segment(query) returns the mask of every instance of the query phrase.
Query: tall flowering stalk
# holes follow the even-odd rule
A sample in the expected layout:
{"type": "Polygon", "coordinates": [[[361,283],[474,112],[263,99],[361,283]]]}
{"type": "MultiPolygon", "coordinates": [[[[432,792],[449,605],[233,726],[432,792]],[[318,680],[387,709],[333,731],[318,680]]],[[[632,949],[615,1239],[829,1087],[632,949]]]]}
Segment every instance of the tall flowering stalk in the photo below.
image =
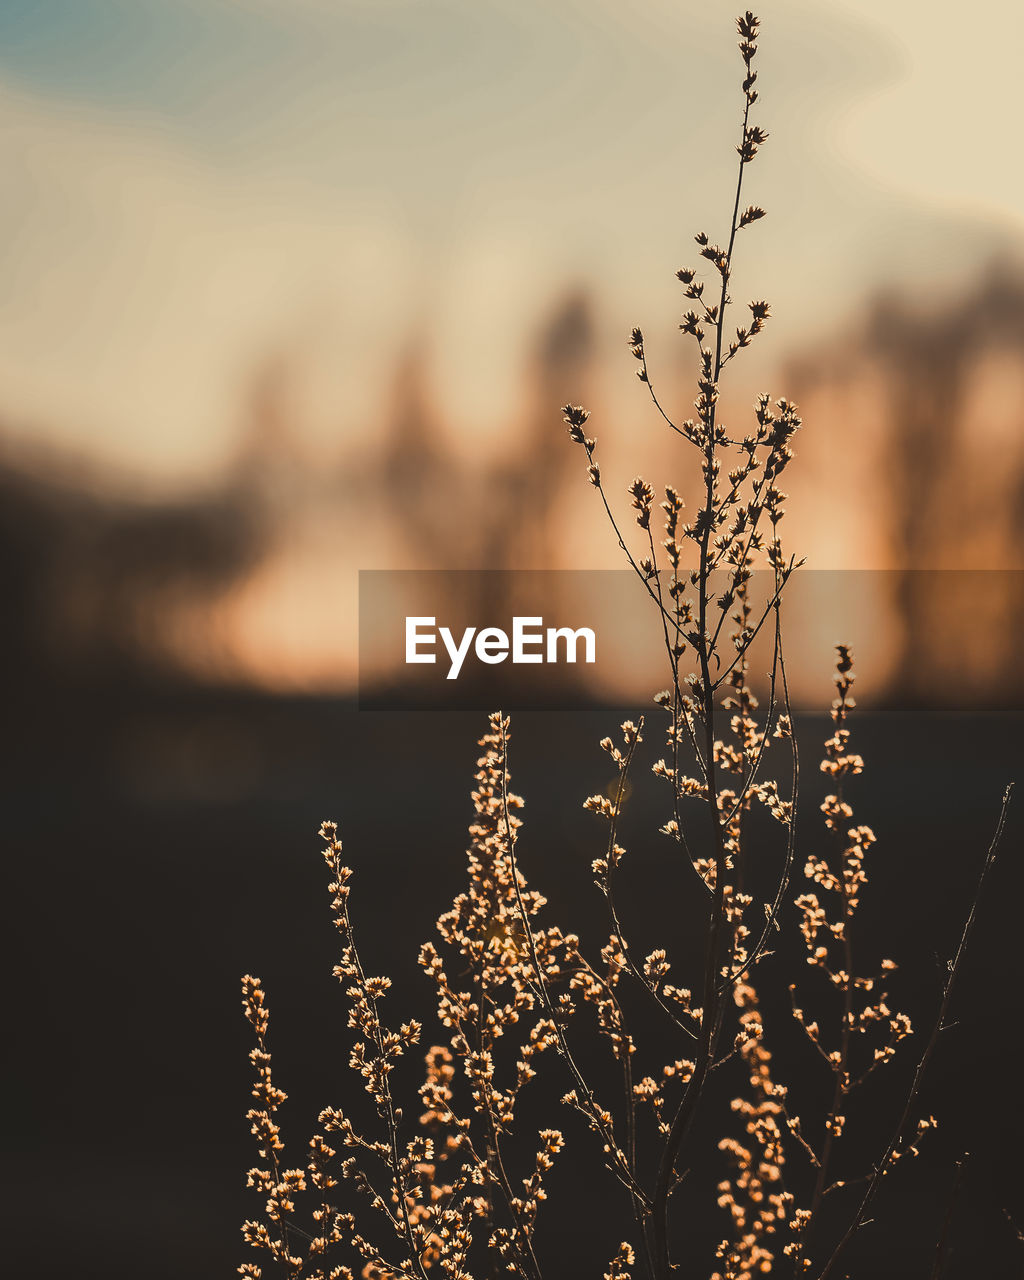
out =
{"type": "Polygon", "coordinates": [[[637,525],[646,535],[646,553],[633,554],[613,514],[596,457],[596,440],[585,433],[589,412],[571,404],[563,409],[571,438],[585,450],[589,479],[597,489],[626,556],[659,613],[673,685],[664,697],[670,712],[668,740],[672,763],[660,760],[654,768],[673,787],[673,816],[665,828],[684,848],[707,891],[704,962],[692,1069],[668,1123],[646,1230],[655,1275],[670,1273],[668,1206],[677,1169],[698,1114],[722,1038],[730,987],[758,960],[782,903],[791,863],[792,843],[788,840],[777,892],[766,905],[766,925],[754,946],[744,917],[753,900],[740,889],[743,868],[742,817],[754,799],[766,803],[778,821],[791,830],[798,778],[795,752],[789,799],[780,798],[777,783],[758,780],[767,742],[773,732],[789,736],[789,712],[780,624],[780,596],[796,562],[783,551],[780,535],[785,496],[777,484],[792,457],[791,440],[801,424],[793,404],[761,395],[755,404],[753,429],[737,439],[720,416],[720,387],[726,366],[763,331],[771,309],[763,299],[749,303],[750,318],[728,335],[735,256],[740,233],[765,215],[761,207],[742,203],[745,173],[769,135],[750,118],[758,100],[756,58],[760,21],[749,11],[737,20],[743,71],[743,107],[736,182],[727,237],[721,245],[702,231],[694,239],[709,268],[708,280],[690,266],[677,271],[688,306],[678,327],[695,342],[698,362],[696,416],[677,424],[654,388],[641,328],[633,328],[628,343],[640,366],[638,376],[667,427],[698,452],[704,487],[692,521],[683,520],[684,503],[675,487],[664,489],[664,539],[656,546],[652,524],[654,489],[640,476],[629,486],[637,525]],[[770,619],[774,630],[770,704],[762,722],[756,718],[757,701],[747,683],[750,648],[770,619]],[[686,801],[696,801],[705,813],[706,851],[699,854],[682,817],[686,801]],[[760,560],[768,567],[773,585],[756,609],[750,599],[754,567],[760,560]],[[698,772],[684,775],[679,761],[687,748],[698,772]],[[690,653],[697,669],[681,677],[681,662],[690,653]],[[720,726],[722,712],[730,715],[727,739],[720,726]],[[782,687],[781,711],[775,694],[782,687]]]}

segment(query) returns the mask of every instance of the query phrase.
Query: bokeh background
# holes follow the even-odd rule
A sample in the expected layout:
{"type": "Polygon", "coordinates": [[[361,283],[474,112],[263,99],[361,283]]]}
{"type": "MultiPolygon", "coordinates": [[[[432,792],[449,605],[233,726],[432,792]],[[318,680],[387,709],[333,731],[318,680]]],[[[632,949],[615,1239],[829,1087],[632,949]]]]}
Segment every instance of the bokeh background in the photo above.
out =
{"type": "MultiPolygon", "coordinates": [[[[589,405],[609,487],[620,492],[637,472],[687,488],[693,467],[660,431],[624,339],[641,324],[661,398],[687,417],[694,365],[676,327],[683,302],[674,269],[693,262],[693,232],[719,234],[731,191],[740,79],[729,8],[689,2],[586,0],[0,0],[0,655],[6,688],[4,797],[14,941],[8,1202],[18,1214],[19,1273],[212,1276],[233,1258],[246,1153],[244,1032],[236,1024],[235,977],[246,968],[278,979],[298,1027],[309,1024],[331,939],[308,940],[319,905],[314,829],[327,813],[349,821],[366,866],[369,919],[420,940],[412,908],[431,884],[411,863],[409,840],[426,820],[449,881],[458,874],[476,718],[446,714],[435,722],[356,713],[358,569],[609,568],[620,562],[557,411],[567,399],[589,405]]],[[[769,211],[742,239],[737,296],[771,300],[770,328],[736,366],[724,416],[741,425],[760,389],[799,400],[806,418],[790,480],[790,543],[816,569],[877,571],[863,692],[878,758],[880,826],[906,857],[893,891],[964,870],[1020,757],[1024,403],[1024,171],[1020,170],[1014,6],[987,0],[956,16],[908,1],[765,2],[758,118],[772,136],[748,174],[748,196],[769,211]],[[907,805],[921,808],[938,785],[946,816],[924,829],[907,805]]],[[[595,713],[529,729],[536,787],[588,794],[595,713]]],[[[557,883],[586,883],[590,831],[551,818],[538,835],[557,883]]],[[[796,628],[801,701],[827,705],[830,637],[805,619],[796,628]]],[[[1016,960],[996,927],[975,1019],[993,1036],[1016,960]]],[[[903,925],[911,954],[946,953],[954,923],[936,911],[903,925]]],[[[981,1185],[978,1231],[1001,1248],[999,1192],[981,1185]]],[[[647,697],[649,673],[623,665],[621,701],[647,697]]]]}
{"type": "MultiPolygon", "coordinates": [[[[610,567],[619,562],[556,414],[566,399],[587,402],[613,489],[643,471],[684,484],[689,474],[636,383],[625,336],[642,325],[662,397],[685,418],[692,395],[693,356],[675,327],[684,304],[673,271],[694,260],[693,231],[720,228],[731,191],[738,98],[737,54],[719,9],[690,3],[486,3],[329,0],[59,0],[37,5],[0,5],[0,451],[6,576],[21,644],[87,676],[108,659],[267,689],[344,692],[354,683],[357,568],[610,567]]],[[[773,135],[748,175],[748,195],[770,213],[741,239],[738,297],[768,297],[776,318],[736,371],[725,409],[740,429],[760,389],[799,400],[807,421],[792,482],[791,540],[814,568],[1018,568],[1024,506],[1022,217],[1024,182],[1016,156],[1015,75],[1010,6],[984,2],[968,24],[922,14],[916,3],[770,4],[762,46],[760,119],[773,135]]]]}

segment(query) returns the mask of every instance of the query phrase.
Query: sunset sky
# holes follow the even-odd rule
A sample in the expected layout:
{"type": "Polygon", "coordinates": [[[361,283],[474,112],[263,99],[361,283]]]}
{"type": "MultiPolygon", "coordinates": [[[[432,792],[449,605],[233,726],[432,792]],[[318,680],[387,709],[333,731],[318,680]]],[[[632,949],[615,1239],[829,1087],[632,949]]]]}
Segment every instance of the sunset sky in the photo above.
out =
{"type": "MultiPolygon", "coordinates": [[[[6,437],[56,442],[169,487],[208,480],[234,448],[240,396],[255,366],[272,352],[293,352],[302,370],[301,429],[313,453],[372,432],[392,358],[418,328],[427,331],[433,383],[451,421],[487,442],[517,406],[524,336],[563,284],[579,280],[591,288],[614,333],[638,320],[670,342],[679,301],[671,272],[689,256],[689,234],[705,221],[713,234],[727,202],[739,95],[730,9],[686,0],[625,4],[604,0],[201,0],[10,0],[0,5],[0,412],[6,437]]],[[[744,248],[747,288],[773,300],[780,325],[771,359],[806,335],[842,321],[878,280],[926,281],[940,289],[1019,237],[1024,206],[1015,112],[1016,56],[1008,2],[980,3],[950,22],[907,0],[794,3],[762,4],[761,120],[774,134],[751,176],[749,194],[771,211],[744,248]]]]}
{"type": "MultiPolygon", "coordinates": [[[[694,261],[693,232],[724,236],[735,175],[741,72],[731,6],[690,0],[194,0],[0,0],[0,457],[132,501],[218,493],[252,437],[254,388],[268,370],[285,370],[278,413],[288,462],[261,455],[273,537],[259,566],[225,598],[158,629],[183,661],[281,686],[347,686],[355,668],[356,569],[411,565],[424,555],[388,502],[387,452],[402,360],[416,352],[425,405],[455,471],[444,507],[461,563],[488,553],[457,530],[466,502],[500,454],[528,456],[524,424],[539,413],[534,359],[538,329],[572,288],[583,291],[595,320],[595,367],[584,388],[557,388],[549,423],[561,443],[558,403],[587,396],[616,489],[641,469],[667,473],[623,337],[641,323],[651,363],[687,414],[694,363],[676,331],[682,301],[674,269],[694,261]]],[[[736,299],[768,298],[774,319],[743,362],[724,409],[746,413],[755,391],[788,392],[792,362],[855,330],[869,299],[885,288],[930,317],[989,273],[1023,262],[1024,194],[1016,119],[1017,58],[1009,2],[989,0],[945,20],[910,0],[769,0],[763,5],[757,121],[772,135],[747,176],[746,196],[770,213],[740,238],[736,299]]],[[[844,386],[811,395],[815,431],[801,435],[792,532],[817,569],[892,564],[892,500],[877,480],[887,445],[876,371],[842,358],[844,386]]],[[[968,388],[969,439],[933,504],[961,505],[965,478],[986,516],[956,564],[1001,565],[1015,539],[1009,502],[968,473],[992,458],[991,431],[1009,484],[1017,466],[1019,352],[968,388]]],[[[569,487],[557,534],[560,562],[577,568],[616,565],[617,550],[584,486],[569,487]]],[[[524,527],[536,517],[530,488],[515,520],[524,527]]]]}

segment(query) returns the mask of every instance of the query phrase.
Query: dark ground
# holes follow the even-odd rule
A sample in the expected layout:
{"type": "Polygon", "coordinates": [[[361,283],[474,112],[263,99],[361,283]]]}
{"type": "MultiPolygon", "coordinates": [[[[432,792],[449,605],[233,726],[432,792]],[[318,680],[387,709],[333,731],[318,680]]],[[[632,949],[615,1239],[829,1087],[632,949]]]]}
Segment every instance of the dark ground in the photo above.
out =
{"type": "MultiPolygon", "coordinates": [[[[242,1178],[256,1157],[246,1124],[249,1035],[240,1013],[238,978],[245,971],[261,974],[269,991],[278,1083],[292,1092],[284,1123],[304,1145],[319,1105],[344,1105],[360,1091],[339,1050],[346,1041],[342,1001],[330,973],[334,946],[316,829],[324,816],[337,818],[356,879],[353,909],[369,968],[398,978],[389,1002],[396,1014],[426,1011],[415,953],[460,882],[480,713],[360,713],[341,703],[139,685],[73,691],[28,683],[11,694],[2,778],[7,880],[5,1206],[12,1216],[3,1247],[4,1273],[21,1279],[71,1276],[159,1280],[228,1276],[245,1256],[237,1226],[259,1207],[242,1178]]],[[[850,1265],[851,1276],[928,1278],[956,1157],[973,1153],[956,1212],[947,1277],[1021,1275],[1024,1253],[1003,1213],[1024,1224],[1020,1055],[1024,792],[1012,815],[948,1033],[936,1058],[923,1103],[944,1121],[919,1162],[892,1180],[850,1265]]],[[[889,953],[903,964],[893,1000],[924,1027],[937,1002],[940,963],[951,955],[1007,780],[1024,781],[1021,715],[955,716],[891,711],[862,715],[855,728],[869,771],[854,787],[857,813],[879,836],[862,936],[865,951],[889,953]]],[[[600,851],[604,830],[580,802],[610,779],[596,741],[622,718],[613,711],[517,714],[513,722],[513,784],[528,800],[521,856],[530,881],[549,896],[552,915],[599,946],[607,930],[588,864],[600,851]]],[[[547,1203],[541,1249],[551,1276],[599,1277],[621,1233],[614,1194],[603,1190],[590,1140],[556,1111],[580,1163],[566,1156],[547,1203]]],[[[631,803],[629,904],[655,944],[688,946],[688,912],[660,887],[672,847],[654,832],[665,817],[663,792],[641,782],[631,803]]],[[[898,1067],[869,1094],[853,1140],[874,1143],[892,1127],[903,1077],[898,1067]]],[[[818,759],[826,722],[804,720],[800,735],[805,765],[804,852],[817,840],[818,759]]],[[[775,1054],[779,1077],[821,1089],[819,1065],[796,1049],[775,1054]]],[[[714,1207],[698,1212],[691,1239],[717,1240],[723,1224],[714,1207]]]]}

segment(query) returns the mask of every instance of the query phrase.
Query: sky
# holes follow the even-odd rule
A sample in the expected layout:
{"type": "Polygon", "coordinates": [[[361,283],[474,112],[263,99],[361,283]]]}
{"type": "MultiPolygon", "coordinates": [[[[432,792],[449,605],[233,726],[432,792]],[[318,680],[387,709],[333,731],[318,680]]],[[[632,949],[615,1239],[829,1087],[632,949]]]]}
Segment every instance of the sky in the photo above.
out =
{"type": "MultiPolygon", "coordinates": [[[[226,464],[238,443],[243,393],[261,361],[285,351],[300,367],[302,433],[313,456],[369,436],[387,399],[390,364],[415,333],[424,334],[435,390],[455,428],[492,448],[518,406],[526,338],[559,289],[582,282],[617,331],[639,321],[670,343],[680,299],[671,273],[685,261],[691,232],[705,223],[713,234],[728,199],[740,79],[729,6],[686,0],[475,0],[0,0],[0,434],[50,445],[166,488],[204,485],[226,464]]],[[[762,6],[761,119],[773,134],[750,178],[750,197],[770,209],[745,258],[753,292],[772,299],[790,344],[842,323],[876,286],[948,290],[997,252],[1014,252],[1024,221],[1024,174],[1017,163],[1012,7],[992,0],[942,16],[908,0],[769,1],[762,6]]]]}

